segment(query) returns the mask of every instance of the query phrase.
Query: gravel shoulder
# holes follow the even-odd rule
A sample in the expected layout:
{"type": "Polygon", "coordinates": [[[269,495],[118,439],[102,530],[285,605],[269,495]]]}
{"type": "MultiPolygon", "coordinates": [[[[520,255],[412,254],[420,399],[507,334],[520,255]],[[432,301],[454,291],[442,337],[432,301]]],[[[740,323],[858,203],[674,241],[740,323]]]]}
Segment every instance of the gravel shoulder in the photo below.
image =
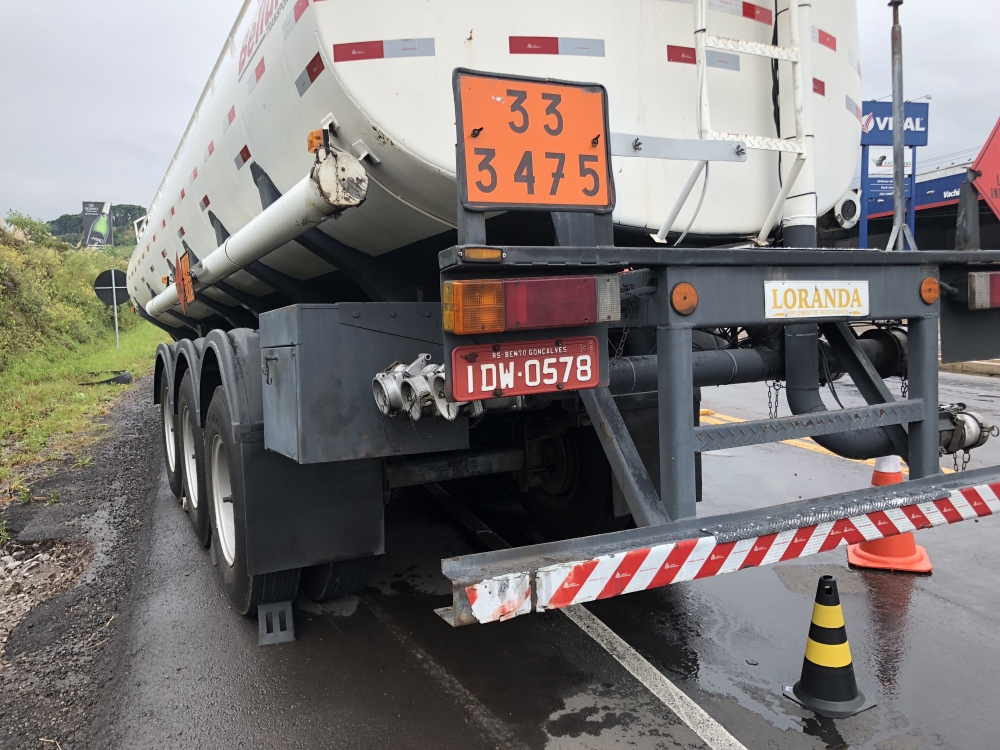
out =
{"type": "Polygon", "coordinates": [[[102,421],[107,427],[101,439],[87,451],[92,459],[85,467],[69,458],[36,467],[28,484],[35,502],[14,501],[0,509],[0,526],[5,522],[10,538],[0,549],[0,717],[0,745],[7,750],[58,746],[65,749],[106,746],[105,725],[117,708],[119,678],[126,665],[121,642],[132,602],[131,593],[147,548],[150,493],[160,475],[158,431],[149,427],[159,419],[152,401],[152,377],[144,378],[122,395],[102,421]]]}

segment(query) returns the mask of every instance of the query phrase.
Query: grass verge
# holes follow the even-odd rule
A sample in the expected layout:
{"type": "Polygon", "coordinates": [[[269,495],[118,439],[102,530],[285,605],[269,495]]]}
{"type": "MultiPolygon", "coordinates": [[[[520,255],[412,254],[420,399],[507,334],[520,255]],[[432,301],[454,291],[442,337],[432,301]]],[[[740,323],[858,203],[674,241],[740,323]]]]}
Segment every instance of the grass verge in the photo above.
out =
{"type": "Polygon", "coordinates": [[[15,497],[21,488],[20,473],[30,463],[77,453],[76,461],[83,466],[90,461],[79,453],[96,439],[101,431],[94,422],[109,409],[115,398],[127,386],[113,385],[84,386],[80,384],[109,377],[112,372],[131,370],[135,380],[152,371],[157,344],[168,339],[160,330],[146,323],[141,323],[121,334],[121,350],[116,350],[113,337],[102,336],[86,343],[52,342],[16,355],[0,375],[0,505],[4,496],[15,497]],[[107,373],[97,377],[92,373],[107,373]]]}

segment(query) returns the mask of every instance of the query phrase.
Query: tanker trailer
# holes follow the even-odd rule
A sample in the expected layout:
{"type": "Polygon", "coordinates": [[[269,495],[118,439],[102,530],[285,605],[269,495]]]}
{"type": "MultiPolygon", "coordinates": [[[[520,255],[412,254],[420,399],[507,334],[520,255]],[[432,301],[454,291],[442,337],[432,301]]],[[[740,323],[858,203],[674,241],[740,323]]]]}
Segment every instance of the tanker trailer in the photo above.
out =
{"type": "MultiPolygon", "coordinates": [[[[854,0],[762,5],[728,0],[629,0],[609,7],[597,1],[483,4],[376,0],[360,15],[334,0],[247,0],[145,218],[137,223],[138,245],[127,274],[138,312],[176,339],[156,352],[155,397],[161,408],[167,475],[202,544],[212,545],[224,586],[238,612],[252,615],[260,604],[291,600],[300,588],[317,601],[359,591],[384,547],[383,506],[402,487],[448,481],[453,491],[517,497],[538,531],[571,556],[582,536],[630,545],[637,531],[680,533],[695,514],[700,452],[715,445],[694,424],[700,386],[788,378],[795,413],[825,413],[819,385],[846,374],[865,383],[872,404],[891,401],[879,377],[907,374],[909,360],[929,358],[928,332],[941,304],[931,293],[948,262],[948,289],[960,289],[965,270],[950,256],[879,260],[773,248],[816,247],[816,220],[842,199],[853,177],[861,126],[857,21],[854,0]],[[544,150],[506,166],[521,135],[557,145],[584,127],[595,131],[568,151],[544,150]],[[465,127],[456,99],[490,90],[477,106],[500,106],[505,120],[465,127]],[[576,185],[576,198],[554,200],[560,185],[576,185]],[[868,322],[861,337],[847,325],[868,322]],[[474,206],[472,184],[486,197],[474,206]],[[579,115],[569,102],[589,101],[579,115]]],[[[986,442],[990,427],[958,407],[938,415],[935,377],[912,378],[911,400],[878,411],[839,410],[830,417],[761,428],[774,439],[803,431],[839,455],[910,455],[911,476],[935,478],[939,443],[951,454],[986,442]]],[[[453,624],[507,618],[533,607],[536,578],[482,577],[471,562],[457,574],[453,624]]],[[[981,350],[961,337],[961,357],[981,350]]]]}

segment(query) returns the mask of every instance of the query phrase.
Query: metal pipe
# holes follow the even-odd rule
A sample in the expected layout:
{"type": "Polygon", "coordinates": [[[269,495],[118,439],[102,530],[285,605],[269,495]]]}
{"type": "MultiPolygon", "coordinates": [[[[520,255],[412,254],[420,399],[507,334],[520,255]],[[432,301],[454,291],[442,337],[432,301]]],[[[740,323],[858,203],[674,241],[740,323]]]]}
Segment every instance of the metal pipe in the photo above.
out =
{"type": "Polygon", "coordinates": [[[905,222],[905,179],[904,162],[905,126],[903,86],[902,35],[899,19],[899,7],[904,0],[890,0],[889,4],[893,11],[893,24],[891,33],[892,79],[893,156],[894,162],[894,227],[899,229],[896,235],[896,250],[905,250],[905,238],[901,228],[905,222]]]}
{"type": "MultiPolygon", "coordinates": [[[[784,358],[781,353],[764,347],[757,347],[752,349],[727,349],[693,352],[693,384],[695,388],[753,382],[776,379],[784,379],[784,358]]],[[[612,364],[610,372],[610,391],[616,395],[657,391],[657,372],[658,358],[655,354],[621,358],[612,364]]]]}
{"type": "MultiPolygon", "coordinates": [[[[828,411],[819,393],[819,352],[818,329],[816,323],[785,326],[785,360],[786,396],[789,408],[793,414],[800,415],[828,411]]],[[[870,428],[828,435],[814,436],[813,440],[823,447],[842,457],[863,460],[897,453],[887,433],[881,428],[870,428]]]]}
{"type": "MultiPolygon", "coordinates": [[[[191,269],[192,276],[202,283],[210,285],[233,274],[301,235],[304,231],[316,227],[335,213],[361,204],[366,196],[368,179],[365,170],[354,156],[343,151],[321,152],[322,158],[317,160],[309,174],[284,195],[240,230],[222,242],[219,247],[191,269]]],[[[145,310],[153,317],[167,312],[179,303],[176,286],[171,285],[147,303],[145,310]]]]}

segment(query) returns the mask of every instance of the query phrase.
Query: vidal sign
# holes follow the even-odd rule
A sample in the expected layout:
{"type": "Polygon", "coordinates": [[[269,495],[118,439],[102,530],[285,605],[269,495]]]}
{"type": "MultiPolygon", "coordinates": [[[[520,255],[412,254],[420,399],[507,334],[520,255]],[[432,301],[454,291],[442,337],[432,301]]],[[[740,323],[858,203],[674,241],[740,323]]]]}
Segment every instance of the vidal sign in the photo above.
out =
{"type": "MultiPolygon", "coordinates": [[[[893,122],[891,102],[864,101],[862,108],[862,145],[893,145],[893,122]]],[[[928,142],[928,123],[929,103],[904,103],[904,121],[905,147],[926,146],[928,142]]]]}

